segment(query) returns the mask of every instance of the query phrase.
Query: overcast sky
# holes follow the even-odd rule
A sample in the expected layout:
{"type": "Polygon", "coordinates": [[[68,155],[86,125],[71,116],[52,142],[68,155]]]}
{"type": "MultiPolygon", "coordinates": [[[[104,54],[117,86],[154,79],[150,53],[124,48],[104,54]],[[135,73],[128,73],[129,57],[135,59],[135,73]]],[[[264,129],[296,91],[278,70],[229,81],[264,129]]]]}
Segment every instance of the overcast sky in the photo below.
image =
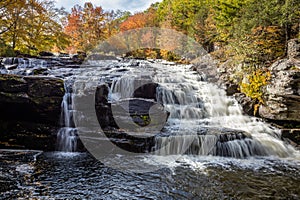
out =
{"type": "Polygon", "coordinates": [[[125,10],[129,11],[133,13],[138,11],[142,11],[146,9],[153,3],[163,1],[161,0],[56,0],[57,4],[57,7],[65,7],[69,12],[73,6],[77,4],[83,6],[85,2],[91,2],[95,5],[100,6],[104,9],[107,10],[115,10],[119,9],[125,11],[125,10]]]}

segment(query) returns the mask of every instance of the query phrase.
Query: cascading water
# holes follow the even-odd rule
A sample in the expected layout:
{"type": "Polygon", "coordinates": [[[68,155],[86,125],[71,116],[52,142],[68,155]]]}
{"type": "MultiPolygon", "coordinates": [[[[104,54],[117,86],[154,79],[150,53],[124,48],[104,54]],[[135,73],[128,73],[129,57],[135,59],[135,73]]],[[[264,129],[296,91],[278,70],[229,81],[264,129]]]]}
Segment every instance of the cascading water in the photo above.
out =
{"type": "MultiPolygon", "coordinates": [[[[101,60],[97,67],[75,68],[59,68],[51,70],[48,75],[65,78],[65,94],[62,104],[61,122],[63,127],[58,134],[58,150],[65,151],[71,151],[75,149],[75,141],[76,130],[73,123],[73,114],[79,135],[101,152],[106,151],[103,156],[96,157],[98,152],[78,153],[44,152],[40,154],[20,151],[14,153],[0,150],[0,166],[2,174],[0,178],[1,191],[0,199],[27,199],[31,198],[40,199],[72,199],[76,198],[85,199],[126,199],[130,198],[169,199],[249,199],[250,195],[254,199],[268,198],[299,199],[300,195],[299,189],[300,177],[299,153],[283,143],[279,138],[280,131],[255,118],[243,115],[241,108],[233,98],[226,96],[224,91],[206,82],[195,72],[191,72],[188,66],[180,66],[138,61],[142,64],[146,63],[149,67],[132,65],[127,61],[104,65],[101,60]],[[135,155],[119,154],[114,152],[116,145],[111,149],[104,145],[112,142],[103,135],[99,134],[99,124],[95,115],[95,105],[93,104],[96,88],[104,82],[111,86],[108,101],[111,103],[120,99],[130,97],[134,89],[133,79],[145,78],[147,83],[150,77],[155,82],[159,83],[156,93],[156,100],[164,105],[164,108],[170,112],[168,120],[161,133],[156,136],[155,148],[158,152],[154,156],[149,153],[135,155]],[[242,158],[248,156],[254,156],[247,159],[236,159],[231,157],[242,158]],[[265,157],[258,157],[254,155],[266,155],[265,157]],[[230,158],[218,157],[219,156],[230,156],[230,158]],[[185,153],[194,155],[181,155],[185,153]],[[92,127],[83,126],[87,124],[92,127]]],[[[121,142],[128,144],[120,135],[116,135],[121,142]]]]}
{"type": "Polygon", "coordinates": [[[187,66],[174,66],[171,68],[162,68],[158,66],[159,73],[153,79],[162,86],[158,89],[157,98],[165,107],[170,112],[169,125],[167,128],[171,132],[175,129],[177,133],[166,137],[156,137],[156,149],[160,149],[158,154],[165,155],[187,153],[202,155],[212,155],[227,156],[240,158],[252,156],[274,155],[282,157],[290,156],[294,152],[293,148],[287,145],[279,139],[280,131],[261,121],[253,117],[243,115],[242,109],[234,98],[227,97],[225,91],[212,84],[205,81],[200,81],[204,78],[189,70],[187,66]],[[205,133],[201,133],[201,127],[207,129],[205,133]],[[237,130],[244,131],[242,134],[237,130]]]}
{"type": "MultiPolygon", "coordinates": [[[[76,80],[81,80],[84,84],[78,84],[87,88],[90,82],[100,84],[107,80],[111,82],[111,90],[109,96],[109,101],[114,102],[132,97],[135,90],[139,84],[146,84],[150,82],[159,83],[156,93],[156,100],[160,103],[164,105],[165,110],[170,112],[169,118],[161,134],[156,135],[154,151],[159,155],[170,155],[186,153],[189,154],[227,156],[241,158],[252,156],[258,156],[273,155],[283,157],[291,156],[295,151],[291,146],[287,145],[279,138],[281,131],[254,117],[250,117],[243,114],[242,109],[234,98],[226,96],[225,91],[210,83],[204,81],[205,77],[188,69],[192,66],[184,65],[171,66],[160,63],[147,63],[146,61],[140,63],[138,67],[124,64],[121,64],[122,68],[115,68],[112,66],[106,71],[106,67],[82,69],[76,76],[76,80]]],[[[58,134],[58,150],[67,151],[74,151],[76,148],[76,130],[73,123],[72,116],[73,111],[72,104],[72,93],[69,86],[66,86],[66,93],[62,105],[62,121],[63,127],[58,134]]],[[[77,88],[77,95],[82,95],[83,89],[77,88]]],[[[87,120],[89,116],[83,116],[87,120]]]]}
{"type": "Polygon", "coordinates": [[[293,155],[294,149],[279,139],[280,131],[256,118],[244,115],[242,109],[234,98],[226,96],[226,92],[215,85],[204,81],[205,77],[199,76],[201,75],[188,69],[192,66],[183,65],[177,66],[170,66],[157,63],[130,69],[121,79],[116,79],[112,85],[112,100],[118,101],[119,99],[132,97],[135,87],[136,80],[145,77],[160,85],[157,89],[156,100],[163,104],[166,110],[171,112],[165,129],[166,135],[160,135],[156,137],[155,149],[158,155],[168,155],[185,153],[190,154],[227,156],[241,158],[252,156],[257,156],[274,155],[282,157],[293,155]]]}
{"type": "Polygon", "coordinates": [[[62,127],[58,132],[57,135],[57,150],[59,151],[68,152],[72,152],[76,151],[77,145],[77,131],[74,124],[73,118],[72,97],[73,99],[72,88],[70,84],[72,82],[69,80],[65,80],[65,95],[64,95],[61,107],[62,107],[61,116],[60,122],[62,127]]]}

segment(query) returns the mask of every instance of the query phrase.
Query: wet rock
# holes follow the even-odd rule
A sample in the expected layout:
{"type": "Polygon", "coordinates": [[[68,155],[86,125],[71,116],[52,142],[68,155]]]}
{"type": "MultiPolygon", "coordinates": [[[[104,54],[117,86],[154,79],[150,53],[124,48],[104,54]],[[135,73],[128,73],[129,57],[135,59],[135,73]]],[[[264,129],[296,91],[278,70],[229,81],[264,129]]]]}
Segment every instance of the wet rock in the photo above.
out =
{"type": "Polygon", "coordinates": [[[103,130],[109,127],[116,127],[116,124],[114,120],[111,108],[111,104],[109,102],[108,104],[108,99],[109,89],[107,85],[101,85],[97,87],[95,95],[95,106],[97,118],[99,123],[103,130]]]}
{"type": "Polygon", "coordinates": [[[1,131],[0,138],[0,149],[31,149],[47,151],[55,151],[56,136],[57,138],[56,133],[59,129],[56,127],[48,124],[40,123],[34,123],[26,121],[10,120],[6,120],[0,119],[0,133],[1,131]]]}
{"type": "Polygon", "coordinates": [[[150,83],[152,82],[144,84],[143,84],[134,91],[133,97],[137,98],[141,98],[150,99],[156,100],[156,95],[157,87],[160,85],[156,83],[150,83]]]}
{"type": "Polygon", "coordinates": [[[300,129],[282,129],[282,136],[281,134],[282,139],[286,141],[293,146],[299,149],[300,149],[300,129]]]}
{"type": "Polygon", "coordinates": [[[3,59],[2,62],[4,66],[8,66],[17,64],[18,66],[19,62],[19,58],[15,57],[7,57],[3,59]]]}
{"type": "Polygon", "coordinates": [[[46,57],[51,57],[55,56],[52,52],[42,51],[40,53],[39,51],[39,56],[46,57]]]}
{"type": "Polygon", "coordinates": [[[19,61],[18,58],[12,57],[6,57],[8,58],[3,58],[2,63],[1,61],[1,65],[2,65],[4,69],[8,70],[12,70],[17,68],[18,66],[19,61]]]}
{"type": "Polygon", "coordinates": [[[5,68],[8,70],[13,70],[17,68],[18,66],[18,64],[15,64],[11,65],[5,65],[5,68]]]}
{"type": "Polygon", "coordinates": [[[37,148],[37,146],[53,146],[54,143],[50,142],[53,138],[52,131],[59,126],[59,122],[61,110],[61,104],[64,93],[64,84],[62,80],[57,78],[43,77],[26,77],[14,75],[2,74],[0,76],[0,120],[3,121],[0,125],[1,132],[0,137],[1,142],[6,142],[8,146],[19,146],[23,148],[34,149],[41,149],[43,150],[48,149],[37,148]],[[34,142],[42,142],[38,144],[34,142]]]}
{"type": "Polygon", "coordinates": [[[60,114],[61,104],[62,98],[64,94],[64,85],[61,79],[46,77],[25,77],[14,75],[0,75],[0,88],[3,89],[0,93],[0,100],[1,114],[0,118],[5,118],[9,117],[13,119],[20,119],[28,121],[46,121],[50,123],[57,124],[60,114]]]}
{"type": "Polygon", "coordinates": [[[9,93],[22,92],[26,92],[28,88],[28,86],[26,82],[23,78],[23,77],[15,75],[1,74],[0,75],[0,91],[9,93]]]}
{"type": "Polygon", "coordinates": [[[112,107],[114,118],[119,127],[119,128],[133,132],[138,132],[142,134],[145,132],[152,132],[157,133],[161,131],[165,124],[167,120],[169,113],[164,110],[164,106],[152,100],[138,99],[133,98],[129,99],[122,100],[112,104],[111,108],[112,107]]]}
{"type": "Polygon", "coordinates": [[[254,107],[256,103],[256,101],[251,99],[251,98],[246,96],[245,94],[241,93],[238,93],[234,94],[234,96],[235,98],[242,107],[245,114],[246,113],[248,115],[253,116],[254,114],[254,107]]]}
{"type": "Polygon", "coordinates": [[[27,92],[29,96],[34,97],[40,98],[43,97],[62,97],[64,94],[64,84],[63,80],[51,77],[31,76],[27,76],[23,79],[27,82],[28,86],[28,90],[27,92]]]}
{"type": "Polygon", "coordinates": [[[47,75],[48,73],[48,69],[46,68],[39,67],[34,69],[33,69],[29,75],[47,75]]]}

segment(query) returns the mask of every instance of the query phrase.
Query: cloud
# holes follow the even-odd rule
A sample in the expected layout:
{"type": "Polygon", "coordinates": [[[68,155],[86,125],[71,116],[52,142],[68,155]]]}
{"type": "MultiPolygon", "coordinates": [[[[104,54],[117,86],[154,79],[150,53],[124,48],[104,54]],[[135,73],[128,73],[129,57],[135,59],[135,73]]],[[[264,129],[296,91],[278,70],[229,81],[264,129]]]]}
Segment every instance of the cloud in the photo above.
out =
{"type": "Polygon", "coordinates": [[[92,2],[94,5],[99,6],[106,10],[116,10],[118,9],[123,10],[127,10],[133,13],[135,12],[142,11],[146,9],[153,3],[163,1],[161,0],[80,0],[72,1],[60,0],[56,0],[57,4],[57,7],[65,7],[67,11],[70,11],[73,6],[77,4],[83,6],[85,2],[92,2]]]}

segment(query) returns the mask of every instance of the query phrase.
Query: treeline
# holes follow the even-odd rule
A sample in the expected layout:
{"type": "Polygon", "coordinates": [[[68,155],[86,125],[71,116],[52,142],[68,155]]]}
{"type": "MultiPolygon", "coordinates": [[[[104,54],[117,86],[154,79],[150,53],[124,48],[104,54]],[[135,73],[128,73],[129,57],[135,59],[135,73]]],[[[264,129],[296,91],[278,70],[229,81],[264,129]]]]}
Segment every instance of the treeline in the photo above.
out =
{"type": "Polygon", "coordinates": [[[66,12],[64,8],[55,8],[55,0],[0,0],[0,56],[12,56],[20,54],[35,55],[42,51],[75,53],[78,51],[82,51],[86,52],[92,49],[100,41],[118,32],[120,22],[131,14],[129,12],[115,11],[106,12],[99,6],[95,6],[90,3],[85,3],[83,7],[78,5],[73,7],[71,13],[66,12]]]}
{"type": "Polygon", "coordinates": [[[63,23],[64,25],[64,33],[68,35],[70,39],[69,40],[70,43],[66,49],[66,51],[70,53],[74,53],[78,51],[82,51],[86,52],[91,51],[100,42],[119,32],[119,28],[121,23],[130,16],[130,12],[124,12],[119,10],[113,11],[108,12],[103,10],[101,6],[95,6],[91,3],[87,2],[83,6],[77,5],[72,8],[71,13],[67,15],[63,23]]]}
{"type": "Polygon", "coordinates": [[[299,37],[300,24],[300,0],[263,0],[259,1],[253,0],[163,0],[162,2],[152,5],[149,9],[144,12],[133,15],[120,25],[120,31],[124,31],[130,29],[152,26],[167,28],[171,28],[184,33],[199,42],[208,52],[212,52],[217,58],[226,60],[230,57],[235,57],[235,60],[242,60],[255,63],[267,63],[286,54],[287,41],[292,38],[299,37]]]}
{"type": "Polygon", "coordinates": [[[53,0],[1,0],[0,5],[0,43],[1,47],[0,54],[8,54],[15,51],[34,55],[40,51],[64,51],[72,53],[79,51],[87,52],[94,48],[99,42],[104,40],[119,32],[124,32],[131,29],[147,27],[158,27],[174,29],[183,33],[196,40],[209,52],[221,61],[231,58],[236,62],[244,61],[253,63],[266,64],[286,54],[287,41],[291,38],[299,37],[300,6],[300,0],[263,0],[259,1],[253,0],[164,0],[160,3],[152,4],[146,11],[133,14],[120,11],[104,11],[100,6],[96,6],[91,3],[86,3],[82,6],[78,5],[73,7],[71,13],[67,13],[64,9],[57,9],[53,0]]]}
{"type": "Polygon", "coordinates": [[[17,52],[33,55],[40,51],[50,51],[55,47],[59,49],[64,49],[68,44],[67,36],[64,32],[61,22],[61,17],[66,14],[64,10],[55,8],[55,2],[51,0],[40,1],[36,0],[0,0],[0,55],[13,55],[17,52]]]}

